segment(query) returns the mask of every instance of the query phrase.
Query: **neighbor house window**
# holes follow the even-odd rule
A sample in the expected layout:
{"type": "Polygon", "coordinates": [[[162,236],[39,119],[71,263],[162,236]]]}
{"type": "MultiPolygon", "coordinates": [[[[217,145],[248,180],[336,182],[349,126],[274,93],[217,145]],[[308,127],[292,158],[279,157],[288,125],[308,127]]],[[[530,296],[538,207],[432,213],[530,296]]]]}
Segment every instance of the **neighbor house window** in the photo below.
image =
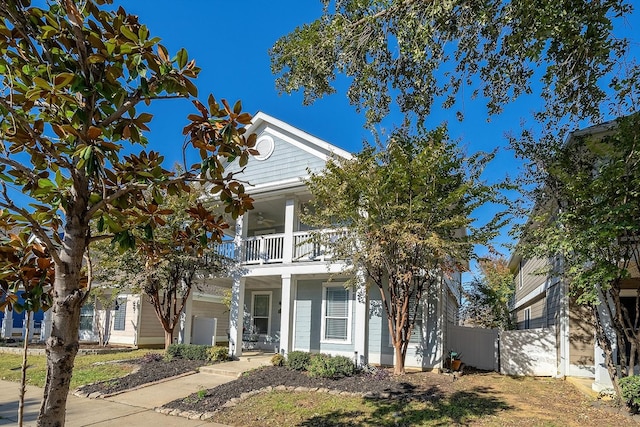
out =
{"type": "Polygon", "coordinates": [[[119,331],[125,330],[126,309],[127,299],[125,298],[117,298],[115,302],[114,313],[114,320],[113,329],[119,331]]]}
{"type": "Polygon", "coordinates": [[[519,263],[518,279],[519,285],[519,289],[522,289],[524,280],[523,279],[523,273],[524,261],[521,259],[519,263]]]}
{"type": "Polygon", "coordinates": [[[531,308],[526,308],[524,311],[524,329],[530,329],[530,328],[531,308]]]}
{"type": "Polygon", "coordinates": [[[86,330],[90,331],[93,330],[94,308],[94,303],[86,303],[81,307],[80,318],[80,323],[79,330],[86,330]]]}
{"type": "Polygon", "coordinates": [[[323,289],[324,294],[322,311],[323,315],[322,322],[322,339],[326,341],[331,341],[350,342],[351,328],[351,290],[345,289],[343,285],[333,286],[325,285],[323,289]]]}

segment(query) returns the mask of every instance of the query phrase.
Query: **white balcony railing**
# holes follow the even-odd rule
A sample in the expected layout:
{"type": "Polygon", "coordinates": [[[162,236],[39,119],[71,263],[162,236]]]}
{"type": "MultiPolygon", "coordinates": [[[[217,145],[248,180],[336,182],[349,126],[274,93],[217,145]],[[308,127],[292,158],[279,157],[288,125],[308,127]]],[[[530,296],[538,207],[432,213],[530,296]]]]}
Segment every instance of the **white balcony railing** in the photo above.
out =
{"type": "MultiPolygon", "coordinates": [[[[288,262],[284,259],[285,253],[285,234],[270,234],[260,236],[250,237],[242,240],[243,250],[242,264],[262,264],[279,263],[288,262]]],[[[308,231],[294,232],[292,241],[293,247],[291,252],[292,256],[291,262],[325,261],[331,258],[330,252],[325,245],[319,244],[312,233],[308,231]]],[[[217,246],[218,254],[227,258],[232,259],[236,259],[236,244],[233,242],[223,242],[217,246]]],[[[329,239],[337,239],[344,234],[344,230],[332,230],[323,232],[329,239]]]]}
{"type": "MultiPolygon", "coordinates": [[[[331,251],[325,245],[318,243],[311,232],[294,232],[294,238],[293,261],[323,261],[331,259],[331,251]]],[[[326,238],[331,241],[341,238],[345,232],[344,230],[327,230],[320,232],[323,234],[323,238],[326,238]]]]}
{"type": "Polygon", "coordinates": [[[244,249],[244,262],[249,264],[279,263],[283,262],[284,248],[284,234],[272,234],[270,235],[266,235],[247,238],[243,241],[244,249]]]}

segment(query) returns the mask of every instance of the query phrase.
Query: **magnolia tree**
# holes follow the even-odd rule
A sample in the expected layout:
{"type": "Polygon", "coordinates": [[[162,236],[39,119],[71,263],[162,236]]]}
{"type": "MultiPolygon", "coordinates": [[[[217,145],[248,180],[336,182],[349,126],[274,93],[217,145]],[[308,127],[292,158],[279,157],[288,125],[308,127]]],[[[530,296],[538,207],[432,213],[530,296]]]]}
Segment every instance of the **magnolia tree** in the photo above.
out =
{"type": "Polygon", "coordinates": [[[497,188],[484,184],[480,179],[483,168],[492,156],[478,154],[467,158],[449,139],[444,128],[429,132],[419,132],[416,137],[399,130],[393,134],[384,148],[367,147],[353,158],[330,160],[323,172],[312,175],[308,183],[313,198],[304,222],[322,229],[345,228],[344,237],[339,239],[318,237],[335,258],[347,261],[347,273],[353,274],[351,285],[360,286],[363,273],[367,283],[378,288],[395,352],[395,374],[402,374],[411,335],[427,295],[436,292],[443,283],[466,269],[466,263],[473,255],[473,245],[486,244],[493,235],[499,222],[498,217],[481,228],[474,226],[472,212],[486,202],[495,201],[497,188]]]}
{"type": "MultiPolygon", "coordinates": [[[[68,0],[50,3],[47,8],[31,7],[29,0],[8,0],[0,3],[0,70],[2,86],[0,97],[0,179],[0,217],[15,224],[16,234],[31,232],[53,260],[55,275],[51,296],[51,334],[47,341],[47,374],[38,425],[64,425],[67,398],[74,360],[78,349],[79,313],[88,291],[84,283],[83,257],[93,242],[108,238],[124,250],[135,247],[134,228],[153,232],[164,213],[154,210],[168,194],[177,194],[187,190],[189,181],[211,181],[227,212],[235,217],[251,206],[251,200],[232,174],[222,175],[224,158],[239,158],[242,165],[246,163],[256,138],[244,136],[243,125],[250,123],[250,115],[242,112],[239,102],[233,108],[223,101],[221,106],[210,96],[206,105],[196,101],[197,112],[189,116],[184,147],[195,149],[201,160],[196,165],[184,165],[184,171],[176,173],[164,168],[161,154],[145,149],[151,115],[140,108],[163,98],[196,97],[197,91],[193,81],[200,71],[183,48],[172,56],[138,19],[121,8],[114,10],[105,7],[109,0],[91,0],[80,3],[68,0]]],[[[218,240],[225,225],[223,218],[198,212],[192,217],[207,230],[206,239],[218,240]]]]}
{"type": "Polygon", "coordinates": [[[28,348],[32,314],[40,310],[47,311],[51,306],[51,287],[54,281],[54,265],[46,247],[42,245],[29,233],[25,231],[15,233],[18,228],[10,218],[2,217],[0,221],[0,228],[6,231],[0,233],[1,240],[0,247],[0,310],[12,310],[25,313],[25,322],[18,416],[18,425],[22,427],[24,418],[24,402],[26,391],[26,372],[28,365],[28,348]]]}

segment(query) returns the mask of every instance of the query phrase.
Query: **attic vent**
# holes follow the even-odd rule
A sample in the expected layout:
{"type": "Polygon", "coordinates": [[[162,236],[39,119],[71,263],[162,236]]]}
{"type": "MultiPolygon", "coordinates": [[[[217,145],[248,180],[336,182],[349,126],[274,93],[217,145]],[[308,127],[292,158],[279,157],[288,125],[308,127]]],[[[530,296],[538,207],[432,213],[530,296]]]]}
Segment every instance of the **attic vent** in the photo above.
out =
{"type": "Polygon", "coordinates": [[[275,148],[275,144],[273,138],[266,135],[264,135],[259,137],[256,143],[255,148],[260,154],[253,156],[257,160],[265,160],[269,158],[272,154],[275,148]]]}

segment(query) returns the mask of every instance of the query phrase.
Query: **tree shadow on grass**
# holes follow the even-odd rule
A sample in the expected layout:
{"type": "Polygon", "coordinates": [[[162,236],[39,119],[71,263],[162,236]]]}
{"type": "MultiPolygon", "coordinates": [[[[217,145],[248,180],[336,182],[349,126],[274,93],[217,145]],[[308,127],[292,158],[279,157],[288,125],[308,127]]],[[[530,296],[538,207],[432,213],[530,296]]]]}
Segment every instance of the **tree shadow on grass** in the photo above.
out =
{"type": "Polygon", "coordinates": [[[487,387],[476,387],[468,391],[459,391],[445,397],[435,386],[425,391],[400,398],[369,400],[376,408],[372,411],[352,411],[346,412],[336,411],[320,416],[315,416],[301,423],[300,426],[402,426],[425,425],[442,426],[466,424],[472,419],[487,416],[495,415],[502,411],[514,408],[504,401],[494,396],[494,391],[487,387]]]}

